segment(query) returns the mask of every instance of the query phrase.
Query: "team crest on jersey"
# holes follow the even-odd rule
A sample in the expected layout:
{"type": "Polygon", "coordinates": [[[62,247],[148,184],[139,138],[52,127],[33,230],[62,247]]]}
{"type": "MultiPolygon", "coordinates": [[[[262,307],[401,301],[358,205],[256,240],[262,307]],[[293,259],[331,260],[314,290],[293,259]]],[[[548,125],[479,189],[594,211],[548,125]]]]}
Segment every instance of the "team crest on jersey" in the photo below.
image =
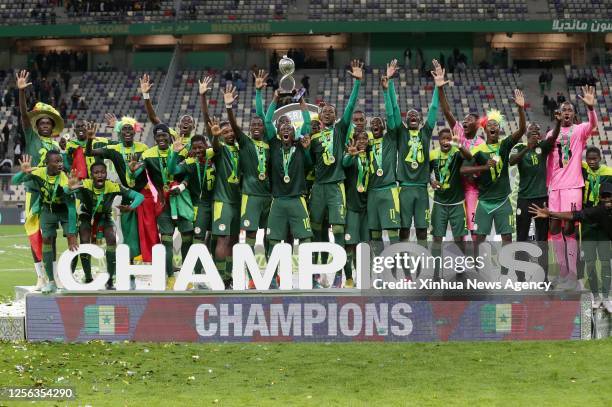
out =
{"type": "Polygon", "coordinates": [[[244,222],[244,226],[247,227],[251,226],[250,225],[250,221],[249,220],[245,220],[244,222]]]}
{"type": "Polygon", "coordinates": [[[196,234],[199,234],[201,232],[201,228],[199,227],[195,227],[194,231],[195,231],[196,234]]]}
{"type": "Polygon", "coordinates": [[[221,231],[225,231],[226,227],[225,224],[220,224],[219,226],[219,230],[221,231]]]}
{"type": "Polygon", "coordinates": [[[518,215],[520,215],[522,212],[520,208],[517,208],[516,213],[518,215]]]}
{"type": "Polygon", "coordinates": [[[351,239],[351,235],[349,234],[345,234],[345,240],[347,240],[347,241],[351,239]]]}

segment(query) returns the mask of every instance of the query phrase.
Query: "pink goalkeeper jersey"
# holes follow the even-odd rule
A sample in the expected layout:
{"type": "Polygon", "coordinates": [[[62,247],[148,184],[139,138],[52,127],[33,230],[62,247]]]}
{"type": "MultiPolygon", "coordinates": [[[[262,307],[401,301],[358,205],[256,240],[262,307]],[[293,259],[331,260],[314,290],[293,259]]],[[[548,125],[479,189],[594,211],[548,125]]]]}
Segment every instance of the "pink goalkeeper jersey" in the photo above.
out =
{"type": "MultiPolygon", "coordinates": [[[[585,149],[587,138],[591,135],[592,131],[597,125],[597,116],[594,110],[588,110],[588,122],[561,128],[555,146],[548,156],[547,167],[547,185],[549,191],[580,188],[584,187],[584,181],[582,175],[582,154],[585,149]],[[571,132],[571,138],[569,147],[571,154],[567,165],[563,165],[563,148],[562,143],[566,143],[571,132]]],[[[553,130],[550,130],[547,134],[547,138],[551,137],[553,130]]]]}
{"type": "MultiPolygon", "coordinates": [[[[469,151],[474,147],[484,143],[483,139],[477,136],[472,139],[467,139],[465,136],[463,126],[459,121],[456,121],[455,125],[453,128],[454,133],[459,136],[460,141],[469,151]]],[[[467,177],[463,177],[463,182],[464,192],[473,192],[478,193],[478,188],[476,183],[472,176],[467,177]]]]}

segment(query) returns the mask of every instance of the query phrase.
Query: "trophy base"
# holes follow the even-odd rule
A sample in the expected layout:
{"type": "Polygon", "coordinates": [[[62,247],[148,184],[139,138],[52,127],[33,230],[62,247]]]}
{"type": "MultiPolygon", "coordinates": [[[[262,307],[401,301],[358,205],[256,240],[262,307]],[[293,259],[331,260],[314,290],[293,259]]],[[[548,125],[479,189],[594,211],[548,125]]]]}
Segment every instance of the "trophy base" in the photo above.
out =
{"type": "Polygon", "coordinates": [[[282,97],[291,97],[295,95],[297,91],[294,89],[290,91],[284,90],[279,88],[279,96],[282,97]]]}

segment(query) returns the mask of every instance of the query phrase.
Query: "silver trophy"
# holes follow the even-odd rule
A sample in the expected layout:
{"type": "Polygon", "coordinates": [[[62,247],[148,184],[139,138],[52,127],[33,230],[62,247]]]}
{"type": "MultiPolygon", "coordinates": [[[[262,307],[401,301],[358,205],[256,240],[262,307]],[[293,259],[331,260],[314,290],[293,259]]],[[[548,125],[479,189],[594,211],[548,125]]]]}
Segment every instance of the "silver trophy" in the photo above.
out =
{"type": "Polygon", "coordinates": [[[280,94],[284,96],[293,95],[295,91],[295,80],[292,75],[295,71],[295,64],[293,60],[285,55],[279,62],[279,71],[282,75],[282,76],[279,82],[279,86],[280,94]]]}

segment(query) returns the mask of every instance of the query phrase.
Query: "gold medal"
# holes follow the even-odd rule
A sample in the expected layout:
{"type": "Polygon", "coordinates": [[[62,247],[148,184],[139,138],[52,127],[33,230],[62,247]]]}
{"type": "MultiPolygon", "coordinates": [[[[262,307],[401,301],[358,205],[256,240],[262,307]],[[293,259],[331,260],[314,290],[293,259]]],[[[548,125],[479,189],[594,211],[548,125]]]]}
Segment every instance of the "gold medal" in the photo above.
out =
{"type": "Polygon", "coordinates": [[[564,167],[568,165],[569,161],[565,159],[563,161],[563,165],[564,167]]]}
{"type": "Polygon", "coordinates": [[[494,158],[493,159],[496,163],[500,161],[500,157],[496,155],[492,157],[494,158]]]}
{"type": "Polygon", "coordinates": [[[265,173],[259,173],[259,177],[258,175],[259,180],[263,180],[261,181],[265,180],[266,176],[265,173]]]}
{"type": "Polygon", "coordinates": [[[383,176],[384,172],[383,169],[379,168],[376,172],[376,175],[380,177],[383,176]]]}
{"type": "Polygon", "coordinates": [[[283,179],[285,183],[289,183],[291,179],[290,178],[288,175],[285,175],[283,178],[283,179]]]}
{"type": "Polygon", "coordinates": [[[418,167],[418,162],[414,161],[411,164],[411,168],[413,169],[417,169],[418,167]]]}
{"type": "Polygon", "coordinates": [[[365,190],[364,186],[360,185],[357,187],[357,191],[360,193],[363,193],[365,190]]]}

